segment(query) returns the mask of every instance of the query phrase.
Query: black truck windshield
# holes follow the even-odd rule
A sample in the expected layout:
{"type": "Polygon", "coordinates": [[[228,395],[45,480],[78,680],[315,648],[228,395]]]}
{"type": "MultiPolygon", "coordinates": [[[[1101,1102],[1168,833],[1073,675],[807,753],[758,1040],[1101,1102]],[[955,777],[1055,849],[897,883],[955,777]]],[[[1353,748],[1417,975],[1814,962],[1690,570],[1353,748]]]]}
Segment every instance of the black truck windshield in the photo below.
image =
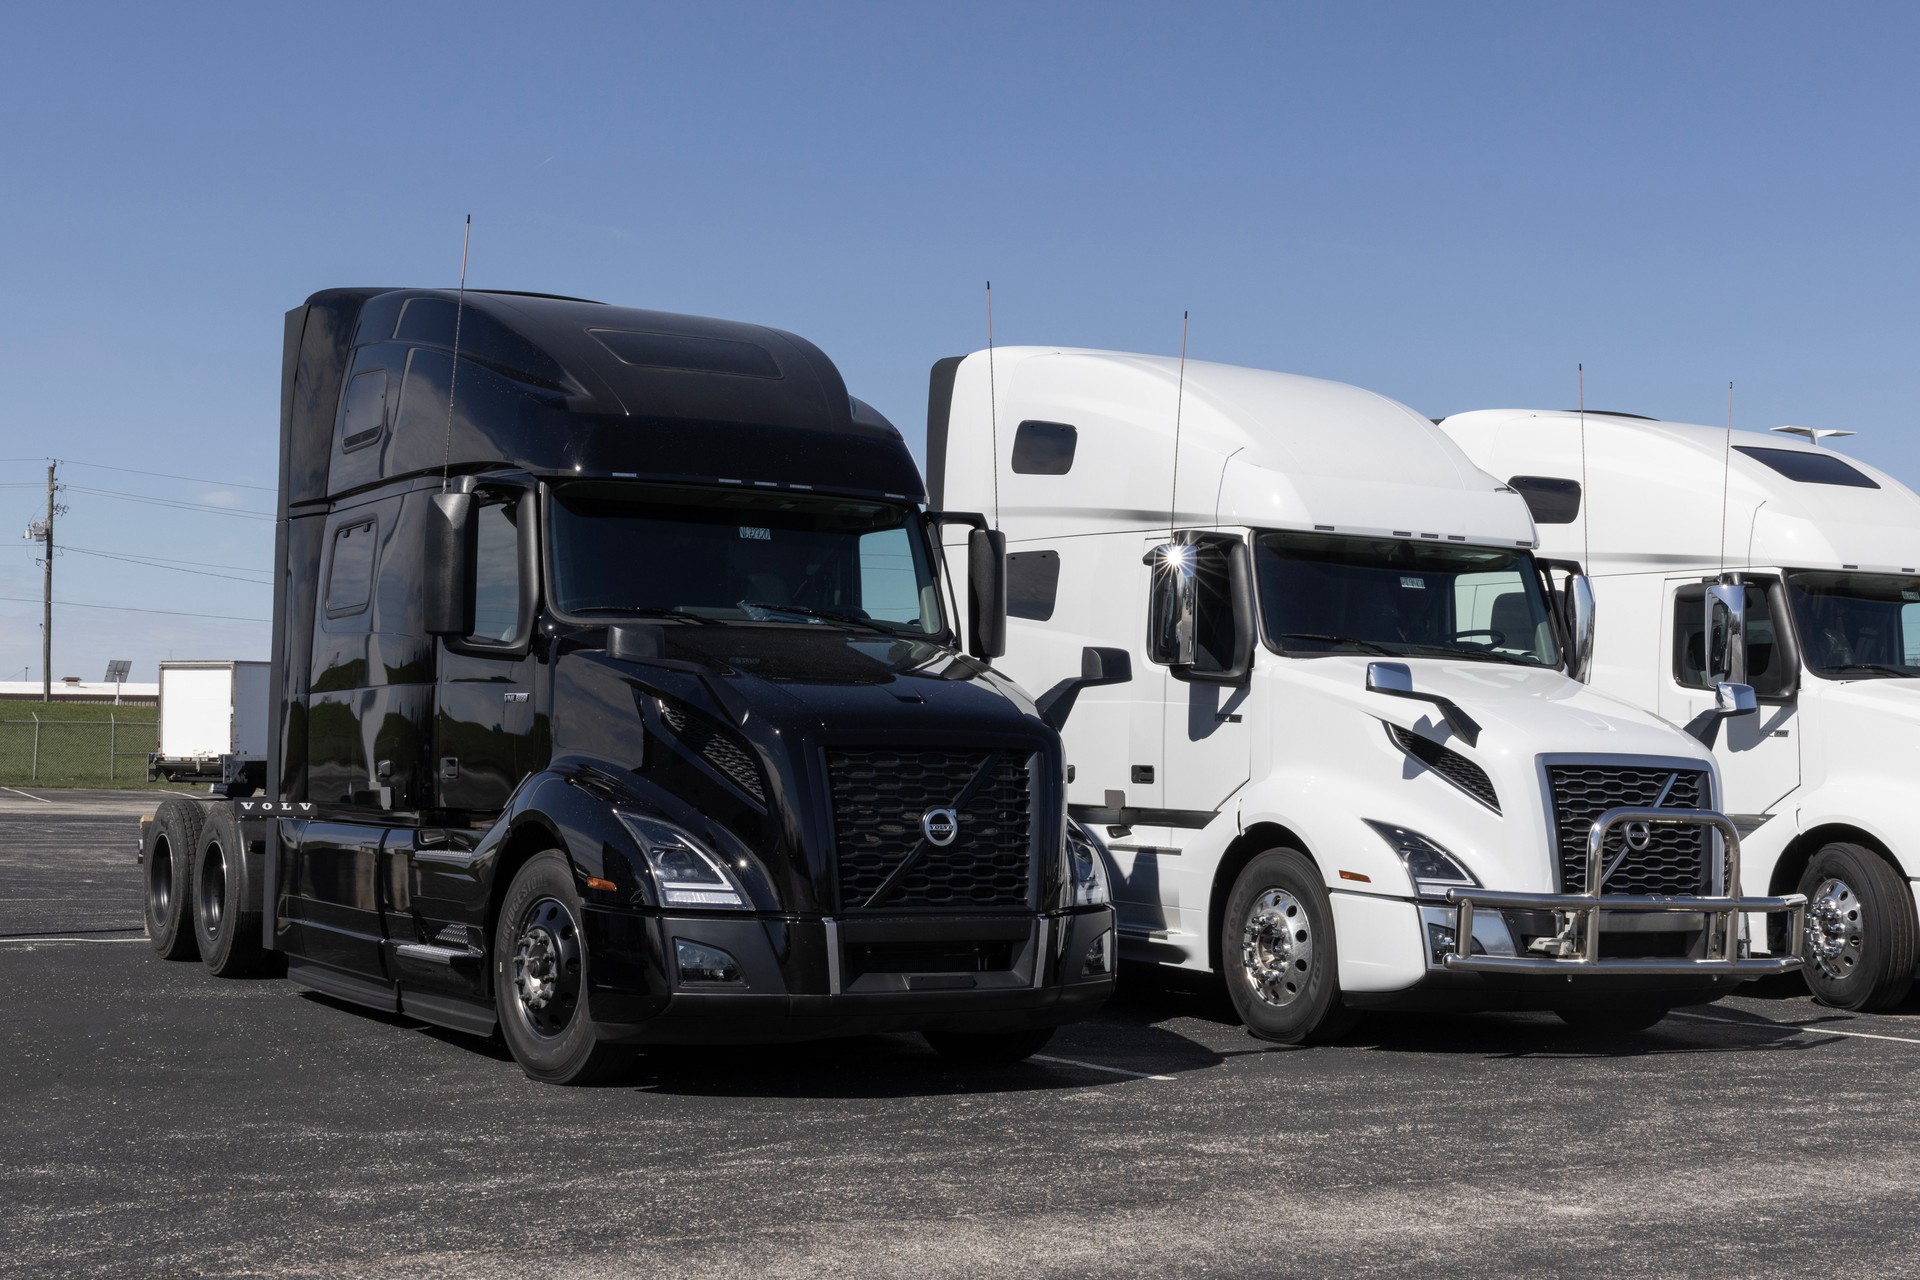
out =
{"type": "Polygon", "coordinates": [[[1798,570],[1785,575],[1805,664],[1814,674],[1839,678],[1920,677],[1920,578],[1894,575],[1798,570]]]}
{"type": "Polygon", "coordinates": [[[612,481],[578,481],[556,485],[551,506],[553,603],[559,614],[581,618],[684,617],[692,621],[754,621],[843,627],[922,637],[943,635],[945,626],[922,525],[914,509],[898,504],[802,494],[612,481]]]}
{"type": "Polygon", "coordinates": [[[1527,551],[1391,539],[1274,532],[1256,538],[1256,561],[1261,615],[1269,640],[1285,652],[1454,657],[1556,667],[1560,661],[1542,587],[1531,556],[1527,551]]]}

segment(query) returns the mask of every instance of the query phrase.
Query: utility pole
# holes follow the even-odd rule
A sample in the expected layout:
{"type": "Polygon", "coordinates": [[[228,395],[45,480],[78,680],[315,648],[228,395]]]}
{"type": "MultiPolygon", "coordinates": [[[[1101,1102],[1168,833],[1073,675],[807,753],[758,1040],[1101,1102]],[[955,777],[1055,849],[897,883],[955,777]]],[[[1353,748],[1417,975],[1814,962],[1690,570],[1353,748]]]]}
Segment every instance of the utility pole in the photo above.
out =
{"type": "Polygon", "coordinates": [[[27,540],[43,542],[43,701],[51,704],[51,642],[53,622],[52,607],[54,544],[54,523],[56,514],[65,510],[56,503],[57,484],[56,479],[57,460],[50,460],[47,472],[47,507],[45,520],[30,523],[26,532],[27,540]]]}

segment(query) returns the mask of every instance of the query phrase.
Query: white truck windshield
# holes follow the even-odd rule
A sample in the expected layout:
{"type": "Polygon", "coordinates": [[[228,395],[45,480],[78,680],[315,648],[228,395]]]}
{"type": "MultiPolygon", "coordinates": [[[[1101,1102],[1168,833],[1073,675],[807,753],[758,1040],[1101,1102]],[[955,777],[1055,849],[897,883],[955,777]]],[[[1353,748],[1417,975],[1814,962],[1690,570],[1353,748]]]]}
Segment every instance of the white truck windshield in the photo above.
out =
{"type": "Polygon", "coordinates": [[[633,482],[577,481],[555,486],[551,517],[553,607],[564,617],[679,616],[712,622],[745,621],[837,626],[927,637],[945,634],[945,624],[919,515],[909,506],[853,499],[633,482]]]}
{"type": "Polygon", "coordinates": [[[1832,677],[1920,677],[1920,578],[1896,575],[1800,570],[1785,574],[1806,667],[1816,674],[1832,677]]]}
{"type": "Polygon", "coordinates": [[[1260,610],[1269,640],[1284,652],[1338,652],[1466,658],[1557,668],[1560,660],[1542,586],[1531,555],[1526,551],[1401,540],[1277,532],[1261,534],[1255,541],[1260,610]]]}

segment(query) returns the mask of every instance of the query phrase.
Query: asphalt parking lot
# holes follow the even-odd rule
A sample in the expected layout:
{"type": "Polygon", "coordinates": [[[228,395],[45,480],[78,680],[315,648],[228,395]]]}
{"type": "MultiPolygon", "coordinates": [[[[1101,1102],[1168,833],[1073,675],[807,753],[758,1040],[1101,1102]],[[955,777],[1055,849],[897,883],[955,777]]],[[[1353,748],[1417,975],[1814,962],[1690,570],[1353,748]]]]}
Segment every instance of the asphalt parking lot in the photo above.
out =
{"type": "Polygon", "coordinates": [[[650,1055],[622,1085],[574,1091],[534,1085],[492,1044],[330,1002],[278,980],[224,981],[153,955],[141,934],[134,822],[151,797],[0,794],[0,1275],[460,1277],[1483,1274],[1908,1274],[1920,1269],[1919,1003],[1893,1015],[1844,1016],[1798,997],[1733,997],[1617,1043],[1575,1035],[1549,1016],[1373,1017],[1341,1045],[1301,1050],[1260,1044],[1230,1022],[1222,996],[1131,972],[1103,1015],[1060,1033],[1042,1061],[985,1071],[949,1067],[910,1037],[650,1055]]]}

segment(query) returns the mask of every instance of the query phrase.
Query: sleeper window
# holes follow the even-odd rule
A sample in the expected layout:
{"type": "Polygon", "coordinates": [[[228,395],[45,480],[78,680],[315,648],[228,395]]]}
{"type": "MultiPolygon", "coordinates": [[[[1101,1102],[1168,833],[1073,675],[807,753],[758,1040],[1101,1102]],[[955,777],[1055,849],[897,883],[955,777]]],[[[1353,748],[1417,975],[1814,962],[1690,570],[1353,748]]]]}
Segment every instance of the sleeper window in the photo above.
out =
{"type": "Polygon", "coordinates": [[[326,613],[332,617],[358,613],[365,609],[369,601],[377,539],[377,528],[374,522],[366,521],[341,527],[335,533],[325,595],[326,613]]]}

